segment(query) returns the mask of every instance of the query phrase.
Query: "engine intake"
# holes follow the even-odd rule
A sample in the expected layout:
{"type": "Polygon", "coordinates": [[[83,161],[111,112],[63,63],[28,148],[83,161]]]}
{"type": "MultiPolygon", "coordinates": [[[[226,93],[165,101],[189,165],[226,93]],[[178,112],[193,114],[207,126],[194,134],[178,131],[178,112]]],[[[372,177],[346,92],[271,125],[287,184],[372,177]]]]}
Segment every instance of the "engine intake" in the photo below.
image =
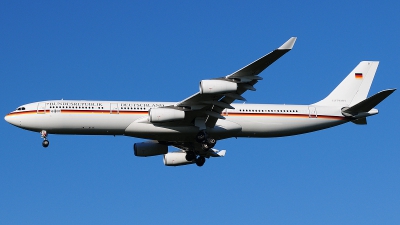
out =
{"type": "Polygon", "coordinates": [[[135,143],[133,147],[135,156],[144,157],[151,156],[160,155],[168,153],[168,146],[154,142],[143,142],[139,143],[135,143]]]}
{"type": "Polygon", "coordinates": [[[220,80],[202,80],[200,83],[200,93],[203,94],[213,94],[224,93],[235,92],[237,89],[237,83],[231,82],[232,81],[220,80]]]}
{"type": "Polygon", "coordinates": [[[149,114],[150,122],[166,122],[178,120],[181,120],[185,118],[185,112],[180,110],[169,108],[153,108],[149,110],[149,114]]]}
{"type": "Polygon", "coordinates": [[[187,161],[186,158],[186,153],[184,152],[170,152],[166,154],[165,154],[163,159],[164,163],[164,165],[169,166],[179,166],[183,165],[192,164],[196,162],[194,161],[187,161]]]}

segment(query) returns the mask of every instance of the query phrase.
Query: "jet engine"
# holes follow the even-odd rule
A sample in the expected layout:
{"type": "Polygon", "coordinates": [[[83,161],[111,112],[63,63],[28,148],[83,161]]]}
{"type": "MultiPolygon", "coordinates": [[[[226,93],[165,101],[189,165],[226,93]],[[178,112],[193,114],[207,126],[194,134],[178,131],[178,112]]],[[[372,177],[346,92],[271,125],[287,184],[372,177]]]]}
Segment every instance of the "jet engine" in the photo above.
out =
{"type": "Polygon", "coordinates": [[[149,110],[149,114],[150,122],[167,122],[169,121],[180,120],[185,118],[185,112],[180,110],[169,108],[153,108],[149,110]]]}
{"type": "Polygon", "coordinates": [[[235,92],[237,89],[237,83],[231,82],[232,81],[220,80],[202,80],[200,83],[200,93],[203,94],[215,94],[222,93],[235,92]]]}
{"type": "Polygon", "coordinates": [[[184,152],[170,152],[166,154],[165,154],[163,159],[164,163],[164,165],[169,166],[177,166],[191,164],[195,163],[195,161],[187,161],[185,157],[186,157],[186,153],[184,152]]]}
{"type": "Polygon", "coordinates": [[[145,157],[150,156],[160,155],[168,153],[168,146],[166,145],[160,144],[156,142],[143,142],[139,143],[135,143],[133,147],[135,156],[145,157]]]}

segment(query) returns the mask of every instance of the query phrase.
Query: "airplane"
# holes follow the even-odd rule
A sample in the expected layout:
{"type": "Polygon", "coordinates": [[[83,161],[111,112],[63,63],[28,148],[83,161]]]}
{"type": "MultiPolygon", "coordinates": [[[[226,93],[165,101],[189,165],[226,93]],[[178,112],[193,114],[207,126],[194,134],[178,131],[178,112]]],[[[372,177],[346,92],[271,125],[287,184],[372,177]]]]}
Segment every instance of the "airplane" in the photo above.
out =
{"type": "Polygon", "coordinates": [[[291,136],[321,130],[350,122],[360,125],[367,124],[366,117],[378,114],[378,110],[373,108],[397,89],[386,89],[368,98],[367,96],[378,66],[379,61],[361,61],[329,95],[320,101],[309,105],[263,104],[244,104],[232,103],[237,100],[246,101],[242,95],[248,90],[255,91],[254,85],[263,79],[259,74],[265,69],[293,48],[297,37],[292,37],[279,47],[246,66],[224,77],[202,80],[199,85],[199,92],[179,102],[113,101],[52,100],[36,102],[22,105],[4,117],[7,122],[19,128],[40,133],[43,147],[49,147],[48,134],[107,135],[121,135],[140,138],[149,140],[139,143],[135,143],[133,147],[134,155],[142,157],[163,155],[163,161],[166,166],[176,166],[194,164],[201,167],[209,157],[225,157],[226,150],[218,150],[214,148],[218,140],[236,137],[255,137],[259,138],[291,136]],[[176,147],[176,151],[168,151],[169,146],[176,147]]]}

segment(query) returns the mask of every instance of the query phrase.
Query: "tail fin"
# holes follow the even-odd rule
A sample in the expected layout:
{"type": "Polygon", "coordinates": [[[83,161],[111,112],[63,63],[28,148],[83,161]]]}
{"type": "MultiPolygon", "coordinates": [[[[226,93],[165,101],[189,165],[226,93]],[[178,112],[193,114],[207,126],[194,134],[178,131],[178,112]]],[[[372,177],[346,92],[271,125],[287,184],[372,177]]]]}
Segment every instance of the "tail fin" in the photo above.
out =
{"type": "Polygon", "coordinates": [[[361,61],[353,70],[325,99],[313,104],[315,105],[338,106],[352,106],[362,101],[367,97],[368,93],[376,72],[379,62],[377,61],[361,61]]]}

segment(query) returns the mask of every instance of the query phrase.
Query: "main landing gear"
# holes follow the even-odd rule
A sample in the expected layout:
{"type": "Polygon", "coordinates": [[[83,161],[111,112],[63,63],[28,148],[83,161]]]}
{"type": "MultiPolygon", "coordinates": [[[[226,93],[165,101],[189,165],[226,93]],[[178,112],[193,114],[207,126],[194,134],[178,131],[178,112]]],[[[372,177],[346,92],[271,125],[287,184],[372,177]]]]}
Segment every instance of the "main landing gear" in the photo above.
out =
{"type": "Polygon", "coordinates": [[[208,137],[207,133],[204,131],[200,131],[196,136],[196,141],[202,145],[203,150],[207,150],[213,148],[215,146],[216,142],[216,140],[214,138],[208,137]]]}
{"type": "Polygon", "coordinates": [[[45,149],[46,148],[49,146],[49,141],[47,139],[47,135],[48,137],[47,131],[43,130],[39,133],[41,134],[41,138],[42,138],[44,139],[42,143],[42,145],[45,149]]]}
{"type": "Polygon", "coordinates": [[[205,161],[206,161],[204,156],[197,156],[195,152],[193,151],[187,151],[186,156],[187,157],[185,157],[187,161],[195,161],[196,165],[200,167],[204,165],[205,161]]]}
{"type": "Polygon", "coordinates": [[[206,160],[205,161],[205,157],[201,156],[200,155],[197,159],[196,157],[196,165],[200,167],[203,166],[206,160]]]}
{"type": "MultiPolygon", "coordinates": [[[[205,152],[214,147],[216,143],[216,141],[214,138],[208,137],[207,133],[203,130],[196,135],[196,141],[201,144],[202,150],[205,152]]],[[[187,157],[185,157],[187,161],[195,161],[196,165],[200,167],[203,166],[206,160],[204,156],[200,155],[198,155],[198,152],[191,151],[187,151],[186,156],[187,157]]]]}
{"type": "Polygon", "coordinates": [[[187,161],[192,161],[196,159],[196,155],[194,151],[187,151],[186,156],[187,157],[185,157],[187,161]]]}

